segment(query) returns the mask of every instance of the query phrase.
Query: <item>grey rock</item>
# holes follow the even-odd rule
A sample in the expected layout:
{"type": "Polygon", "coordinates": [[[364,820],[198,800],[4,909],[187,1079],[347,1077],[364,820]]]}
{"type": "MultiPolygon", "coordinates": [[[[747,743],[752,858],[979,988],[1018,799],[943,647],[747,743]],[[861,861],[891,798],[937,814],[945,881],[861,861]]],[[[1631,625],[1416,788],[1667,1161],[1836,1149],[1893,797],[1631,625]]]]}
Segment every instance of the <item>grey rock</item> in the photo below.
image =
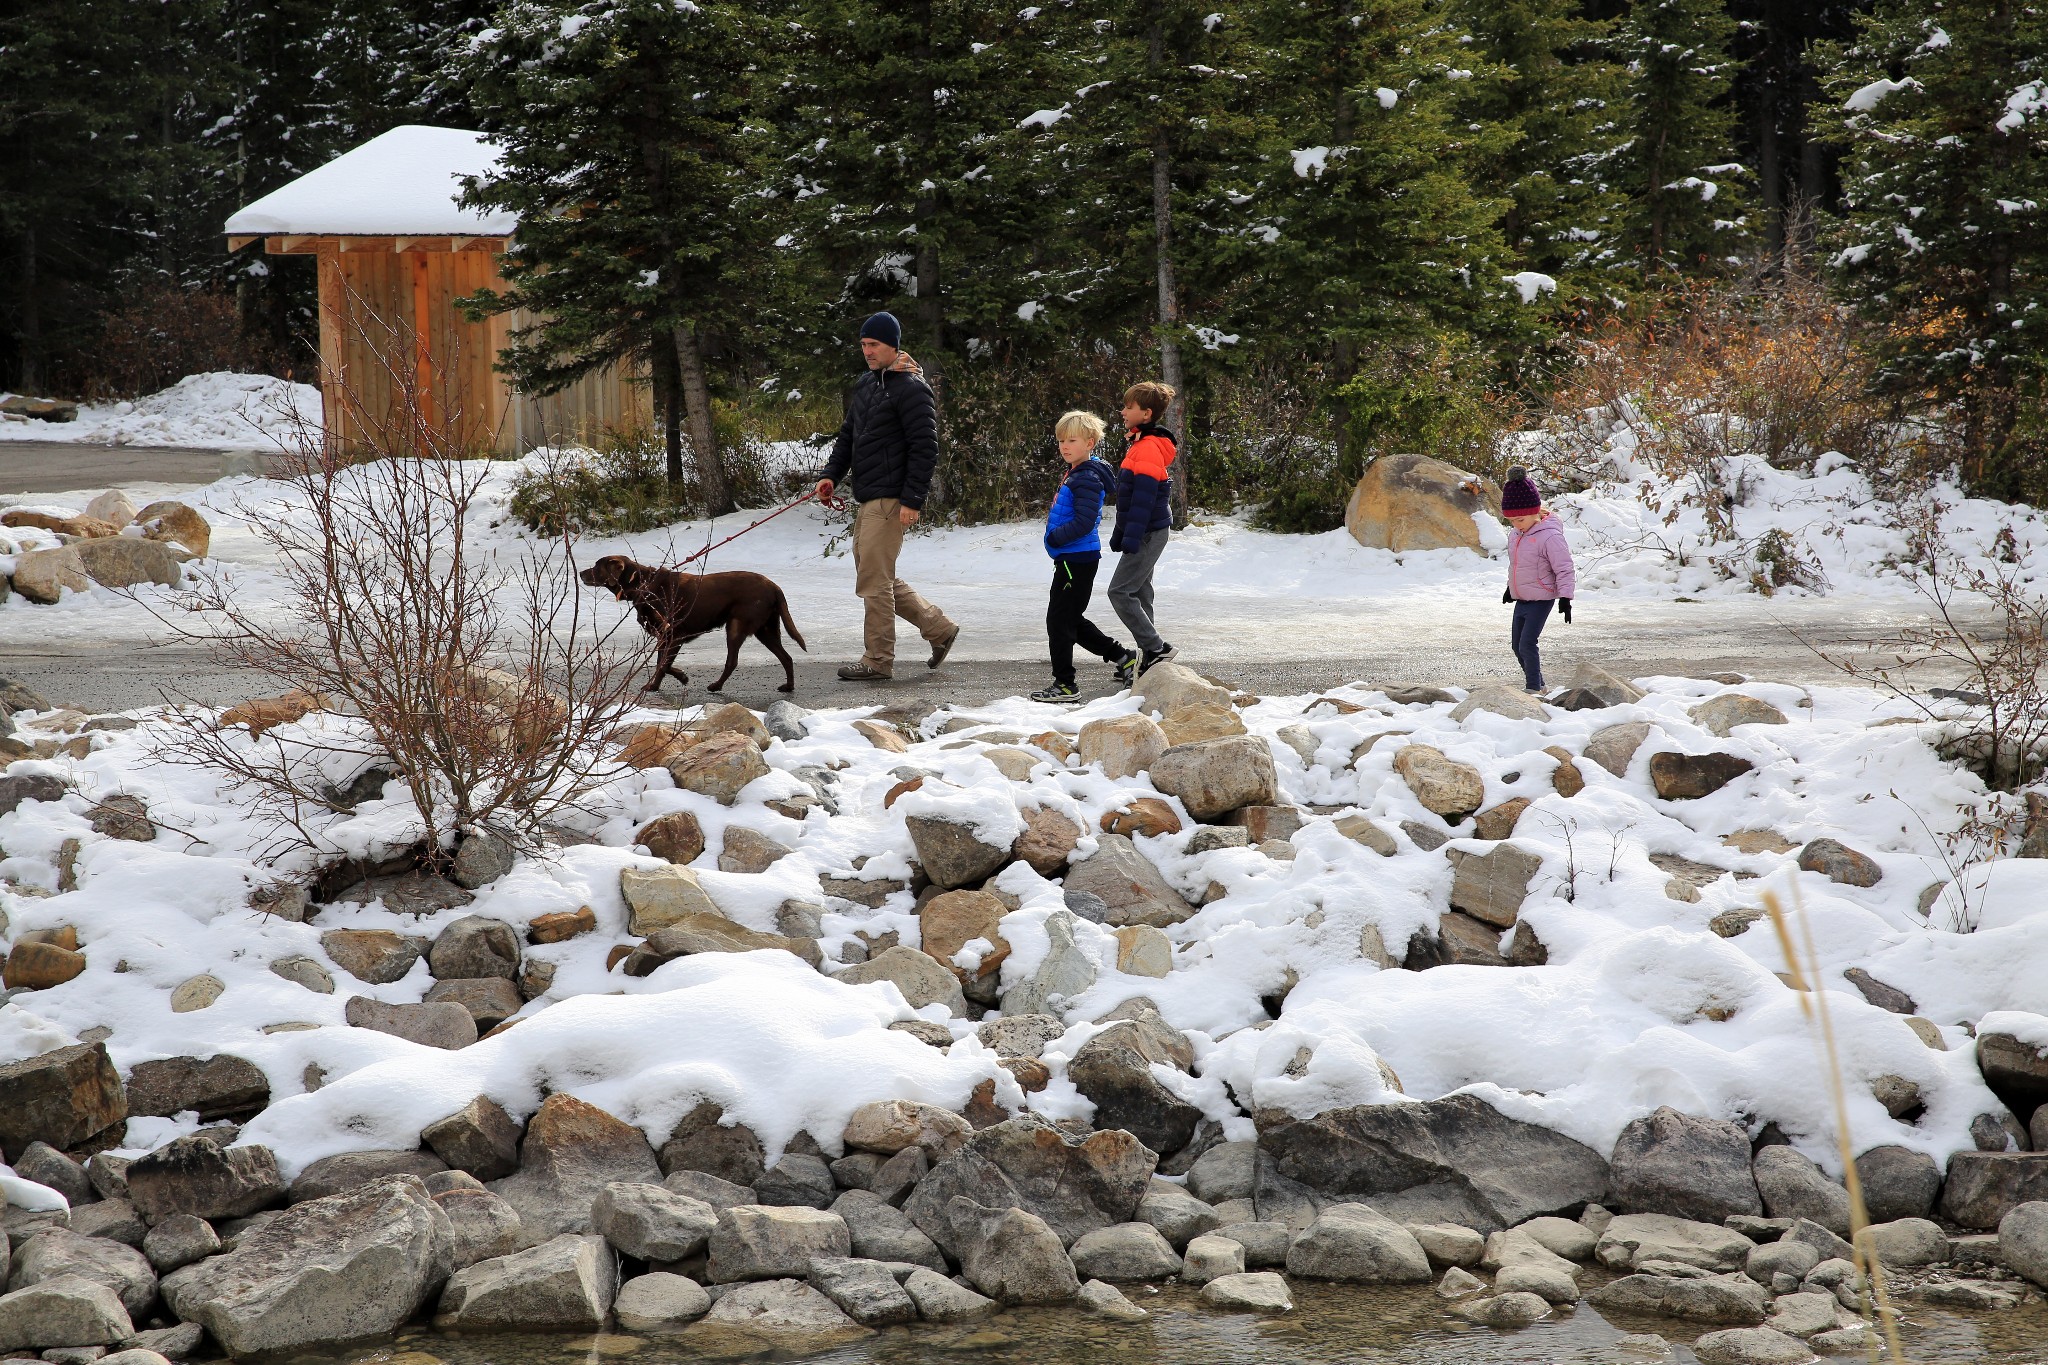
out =
{"type": "Polygon", "coordinates": [[[309,991],[320,994],[332,994],[336,988],[332,974],[312,957],[302,954],[294,954],[270,962],[268,968],[274,975],[298,985],[309,991]]]}
{"type": "Polygon", "coordinates": [[[1751,1169],[1751,1151],[1747,1134],[1736,1124],[1686,1115],[1667,1106],[1625,1126],[1610,1157],[1613,1205],[1624,1212],[1669,1214],[1676,1217],[1716,1222],[1732,1214],[1762,1214],[1763,1207],[1751,1169]]]}
{"type": "Polygon", "coordinates": [[[508,923],[478,915],[469,915],[456,920],[438,934],[428,955],[430,971],[439,980],[498,978],[510,981],[517,977],[521,954],[519,935],[508,923]]]}
{"type": "Polygon", "coordinates": [[[790,1278],[738,1285],[716,1297],[711,1311],[691,1336],[704,1335],[714,1340],[729,1335],[756,1346],[771,1345],[786,1349],[798,1347],[816,1349],[867,1332],[845,1315],[831,1300],[800,1279],[790,1278]]]}
{"type": "Polygon", "coordinates": [[[480,1035],[519,1012],[526,1000],[515,982],[501,978],[441,979],[427,992],[423,1003],[430,1005],[449,1003],[458,1004],[470,1014],[480,1035]]]}
{"type": "Polygon", "coordinates": [[[1788,1275],[1795,1280],[1802,1280],[1822,1259],[1820,1251],[1803,1242],[1782,1241],[1758,1246],[1748,1253],[1745,1270],[1749,1277],[1768,1289],[1774,1284],[1778,1275],[1788,1275]]]}
{"type": "Polygon", "coordinates": [[[1113,1321],[1134,1322],[1146,1320],[1150,1314],[1130,1301],[1122,1292],[1103,1280],[1094,1279],[1083,1283],[1077,1296],[1076,1303],[1083,1313],[1113,1321]]]}
{"type": "Polygon", "coordinates": [[[2025,1115],[2048,1103],[2048,1049],[2023,1041],[2013,1034],[1993,1030],[1981,1033],[1976,1039],[1975,1060],[1988,1087],[2014,1112],[2025,1115]]]}
{"type": "Polygon", "coordinates": [[[478,1186],[445,1190],[433,1193],[434,1204],[448,1220],[452,1235],[452,1268],[458,1270],[478,1262],[511,1255],[519,1246],[521,1227],[518,1215],[508,1202],[478,1186]]]}
{"type": "Polygon", "coordinates": [[[1195,1238],[1187,1244],[1181,1276],[1185,1283],[1200,1286],[1224,1275],[1244,1273],[1247,1267],[1245,1249],[1239,1241],[1226,1236],[1212,1234],[1195,1238]]]}
{"type": "Polygon", "coordinates": [[[1453,870],[1450,906],[1500,930],[1515,926],[1533,881],[1542,868],[1542,857],[1511,842],[1502,842],[1483,853],[1457,848],[1446,851],[1453,870]]]}
{"type": "MultiPolygon", "coordinates": [[[[127,1111],[121,1079],[106,1054],[104,1043],[96,1042],[57,1049],[0,1067],[0,1161],[17,1157],[33,1142],[42,1141],[59,1150],[76,1148],[127,1118],[127,1111]]],[[[7,778],[0,783],[27,780],[7,778]]]]}
{"type": "Polygon", "coordinates": [[[443,1283],[451,1271],[452,1237],[448,1224],[415,1177],[395,1176],[376,1180],[356,1191],[298,1204],[238,1238],[233,1250],[171,1273],[161,1282],[165,1301],[179,1318],[200,1324],[233,1356],[297,1349],[389,1334],[408,1319],[443,1283]]]}
{"type": "Polygon", "coordinates": [[[966,1017],[966,1002],[959,979],[949,968],[918,950],[896,945],[838,973],[838,979],[849,984],[865,984],[886,980],[895,985],[913,1010],[935,1003],[944,1004],[954,1017],[966,1017]]]}
{"type": "Polygon", "coordinates": [[[1453,1266],[1447,1269],[1437,1284],[1435,1292],[1439,1297],[1450,1299],[1468,1297],[1476,1293],[1484,1293],[1488,1288],[1486,1281],[1460,1267],[1453,1266]]]}
{"type": "Polygon", "coordinates": [[[992,1208],[955,1196],[947,1210],[954,1245],[958,1247],[962,1272],[977,1289],[1002,1303],[1017,1305],[1059,1304],[1072,1301],[1079,1292],[1079,1279],[1059,1237],[1042,1218],[1021,1208],[992,1208]]]}
{"type": "Polygon", "coordinates": [[[361,996],[350,997],[345,1007],[345,1021],[348,1025],[389,1034],[426,1046],[457,1051],[475,1042],[478,1034],[475,1018],[462,1005],[452,1002],[392,1004],[361,996]]]}
{"type": "Polygon", "coordinates": [[[1574,1275],[1550,1266],[1526,1264],[1503,1267],[1496,1275],[1494,1287],[1498,1294],[1534,1293],[1548,1304],[1575,1304],[1581,1295],[1574,1275]]]}
{"type": "Polygon", "coordinates": [[[767,707],[760,718],[768,733],[778,739],[793,743],[807,737],[808,729],[806,722],[812,712],[786,699],[778,699],[767,707]]]}
{"type": "Polygon", "coordinates": [[[1279,1274],[1268,1271],[1221,1276],[1204,1285],[1200,1295],[1202,1302],[1210,1306],[1227,1310],[1281,1313],[1292,1311],[1293,1305],[1286,1280],[1279,1274]]]}
{"type": "Polygon", "coordinates": [[[1010,861],[1010,850],[1007,841],[999,846],[983,842],[975,828],[967,823],[937,816],[920,814],[908,816],[906,823],[918,860],[933,884],[947,890],[978,884],[1010,861]]]}
{"type": "Polygon", "coordinates": [[[105,1199],[75,1207],[71,1210],[70,1229],[82,1236],[107,1239],[140,1250],[150,1228],[130,1201],[123,1199],[105,1199]]]}
{"type": "Polygon", "coordinates": [[[423,1183],[430,1194],[435,1196],[457,1190],[486,1190],[484,1183],[468,1172],[456,1170],[447,1170],[431,1174],[424,1178],[423,1183]]]}
{"type": "Polygon", "coordinates": [[[289,1186],[289,1201],[294,1204],[353,1190],[372,1180],[389,1175],[412,1175],[422,1179],[446,1169],[446,1164],[436,1155],[415,1151],[385,1150],[344,1153],[320,1159],[306,1166],[289,1186]]]}
{"type": "Polygon", "coordinates": [[[169,1116],[188,1110],[196,1111],[202,1122],[244,1119],[267,1107],[272,1093],[265,1073],[247,1060],[226,1053],[207,1058],[179,1057],[136,1063],[127,1081],[128,1112],[132,1115],[169,1116]]]}
{"type": "Polygon", "coordinates": [[[623,1254],[654,1263],[680,1261],[705,1250],[719,1212],[706,1202],[670,1191],[663,1186],[637,1182],[616,1182],[606,1185],[594,1201],[591,1216],[593,1228],[623,1254]]]}
{"type": "Polygon", "coordinates": [[[1067,1026],[1063,1020],[1052,1014],[1006,1014],[981,1024],[976,1031],[978,1040],[1004,1058],[1038,1058],[1046,1045],[1058,1039],[1065,1033],[1067,1026]]]}
{"type": "Polygon", "coordinates": [[[157,1298],[158,1278],[146,1256],[133,1248],[108,1240],[81,1236],[69,1229],[52,1227],[31,1236],[14,1248],[7,1285],[17,1290],[48,1281],[73,1276],[104,1285],[117,1295],[131,1317],[140,1317],[157,1298]]]}
{"type": "Polygon", "coordinates": [[[1228,1200],[1252,1198],[1257,1182],[1258,1144],[1253,1140],[1217,1144],[1196,1160],[1186,1173],[1186,1189],[1197,1198],[1212,1205],[1228,1200]]]}
{"type": "Polygon", "coordinates": [[[323,933],[320,940],[322,951],[339,967],[366,984],[391,984],[405,977],[419,959],[426,945],[422,941],[387,930],[365,930],[339,929],[323,933]]]}
{"type": "Polygon", "coordinates": [[[1108,924],[1110,920],[1110,907],[1102,897],[1091,892],[1075,889],[1063,890],[1063,906],[1080,918],[1096,924],[1108,924]]]}
{"type": "Polygon", "coordinates": [[[1640,1273],[1625,1276],[1597,1289],[1587,1296],[1589,1304],[1605,1312],[1619,1312],[1686,1319],[1698,1322],[1744,1326],[1759,1326],[1767,1317],[1767,1297],[1764,1289],[1745,1277],[1674,1278],[1640,1273]]]}
{"type": "Polygon", "coordinates": [[[1832,1293],[1815,1291],[1781,1294],[1774,1303],[1767,1326],[1785,1334],[1802,1338],[1809,1338],[1836,1328],[1839,1318],[1839,1302],[1832,1293]]]}
{"type": "Polygon", "coordinates": [[[1891,1012],[1907,1016],[1917,1016],[1918,1008],[1912,998],[1905,993],[1877,980],[1861,967],[1851,967],[1844,972],[1845,979],[1861,993],[1868,1003],[1891,1012]]]}
{"type": "Polygon", "coordinates": [[[848,1190],[835,1201],[831,1210],[844,1220],[849,1230],[852,1250],[856,1256],[881,1261],[911,1263],[942,1272],[946,1270],[946,1260],[937,1245],[898,1208],[871,1192],[848,1190]]]}
{"type": "Polygon", "coordinates": [[[1211,1231],[1221,1224],[1214,1208],[1189,1194],[1182,1188],[1159,1180],[1151,1185],[1136,1209],[1136,1220],[1154,1227],[1173,1249],[1182,1250],[1195,1238],[1211,1231]]]}
{"type": "Polygon", "coordinates": [[[134,1335],[133,1325],[117,1294],[102,1283],[75,1276],[62,1276],[0,1295],[0,1351],[38,1351],[59,1347],[114,1345],[134,1335]]]}
{"type": "Polygon", "coordinates": [[[1554,1131],[1509,1118],[1475,1095],[1457,1095],[1416,1104],[1360,1106],[1331,1110],[1306,1121],[1276,1111],[1254,1114],[1260,1130],[1259,1146],[1278,1174],[1332,1199],[1382,1204],[1386,1197],[1416,1191],[1442,1195],[1478,1228],[1508,1227],[1537,1216],[1572,1211],[1608,1195],[1608,1165],[1598,1153],[1554,1131]]]}
{"type": "Polygon", "coordinates": [[[26,801],[58,803],[62,801],[68,788],[60,778],[46,774],[25,774],[0,777],[0,815],[11,813],[26,801]]]}
{"type": "Polygon", "coordinates": [[[550,1095],[529,1123],[521,1147],[519,1171],[489,1186],[519,1213],[523,1245],[531,1246],[566,1233],[592,1232],[591,1211],[597,1196],[614,1181],[660,1184],[661,1172],[651,1148],[639,1129],[563,1092],[550,1095]]]}
{"type": "Polygon", "coordinates": [[[46,1186],[62,1194],[75,1211],[77,1206],[95,1201],[100,1197],[83,1166],[44,1142],[32,1142],[13,1162],[15,1174],[23,1178],[46,1186]]]}
{"type": "MultiPolygon", "coordinates": [[[[751,1186],[766,1170],[760,1139],[746,1125],[725,1123],[723,1109],[714,1102],[701,1102],[680,1120],[660,1149],[660,1168],[670,1176],[682,1171],[700,1171],[735,1185],[751,1186]]],[[[751,1194],[743,1202],[754,1203],[751,1194]]],[[[718,1200],[706,1199],[718,1207],[718,1200]]]]}
{"type": "Polygon", "coordinates": [[[1159,1035],[1172,1032],[1161,1025],[1149,1027],[1134,1020],[1116,1024],[1091,1038],[1070,1058],[1066,1075],[1096,1107],[1094,1122],[1099,1128],[1126,1130],[1153,1151],[1163,1154],[1178,1152],[1189,1143],[1202,1116],[1200,1109],[1168,1088],[1153,1072],[1153,1064],[1178,1065],[1171,1042],[1159,1035]]]}
{"type": "Polygon", "coordinates": [[[1433,1278],[1426,1255],[1413,1234],[1400,1224],[1363,1204],[1340,1204],[1324,1210],[1303,1234],[1294,1240],[1287,1257],[1287,1271],[1295,1276],[1365,1283],[1427,1283],[1433,1278]]]}
{"type": "Polygon", "coordinates": [[[657,1335],[678,1331],[705,1315],[712,1306],[711,1299],[702,1286],[684,1276],[666,1272],[654,1272],[629,1279],[619,1287],[613,1306],[618,1327],[623,1331],[638,1334],[657,1335]]]}
{"type": "Polygon", "coordinates": [[[131,1162],[126,1173],[131,1200],[144,1218],[154,1221],[174,1213],[189,1213],[209,1220],[244,1216],[283,1202],[287,1188],[270,1148],[251,1145],[225,1150],[205,1138],[191,1135],[174,1141],[131,1162]]]}
{"type": "Polygon", "coordinates": [[[1407,1227],[1424,1251],[1433,1267],[1472,1267],[1480,1264],[1488,1241],[1475,1231],[1455,1224],[1431,1224],[1409,1223],[1407,1227]]]}
{"type": "Polygon", "coordinates": [[[465,833],[458,844],[450,876],[457,886],[472,890],[480,888],[509,873],[516,863],[516,850],[510,840],[498,834],[482,830],[465,833]]]}
{"type": "Polygon", "coordinates": [[[900,1207],[918,1183],[929,1173],[930,1162],[923,1148],[909,1147],[886,1159],[876,1171],[867,1188],[890,1204],[900,1207]]]}
{"type": "Polygon", "coordinates": [[[1813,1161],[1788,1146],[1769,1146],[1756,1153],[1751,1168],[1765,1211],[1772,1217],[1810,1219],[1840,1236],[1849,1233],[1850,1207],[1847,1189],[1828,1178],[1813,1161]]]}
{"type": "Polygon", "coordinates": [[[934,1323],[954,1323],[978,1320],[995,1314],[1001,1307],[996,1301],[959,1284],[934,1269],[920,1268],[913,1271],[902,1283],[913,1300],[922,1319],[934,1323]]]}
{"type": "Polygon", "coordinates": [[[2003,1216],[1998,1226],[1998,1252],[2001,1263],[2010,1270],[2038,1286],[2048,1289],[2048,1202],[2035,1201],[2017,1205],[2003,1216]]]}
{"type": "Polygon", "coordinates": [[[709,1239],[709,1277],[716,1283],[803,1277],[814,1257],[850,1257],[853,1248],[847,1223],[835,1213],[804,1207],[742,1206],[721,1211],[709,1239]]]}
{"type": "Polygon", "coordinates": [[[1541,1295],[1526,1291],[1509,1291],[1465,1304],[1454,1310],[1460,1316],[1496,1329],[1507,1330],[1527,1326],[1549,1315],[1550,1303],[1541,1295]]]}
{"type": "Polygon", "coordinates": [[[1584,1224],[1575,1220],[1553,1217],[1540,1217],[1520,1225],[1515,1230],[1525,1234],[1552,1253],[1568,1261],[1584,1262],[1594,1259],[1598,1235],[1584,1224]]]}
{"type": "Polygon", "coordinates": [[[1222,1225],[1214,1234],[1235,1241],[1244,1248],[1247,1267],[1253,1269],[1268,1267],[1284,1267],[1288,1250],[1295,1236],[1295,1231],[1285,1223],[1270,1221],[1244,1221],[1222,1225]]]}
{"type": "Polygon", "coordinates": [[[875,1260],[831,1257],[818,1257],[811,1262],[808,1279],[811,1286],[826,1296],[853,1321],[870,1328],[909,1322],[919,1317],[916,1303],[885,1265],[875,1260]]]}
{"type": "Polygon", "coordinates": [[[565,1233],[531,1248],[507,1256],[481,1261],[455,1272],[442,1295],[434,1325],[443,1331],[569,1331],[602,1329],[610,1313],[618,1284],[617,1256],[601,1237],[565,1233]]]}
{"type": "Polygon", "coordinates": [[[662,1180],[663,1188],[708,1204],[717,1211],[756,1203],[750,1188],[705,1172],[691,1169],[677,1169],[662,1180]]]}
{"type": "Polygon", "coordinates": [[[1603,727],[1589,739],[1583,751],[1584,756],[1617,777],[1625,777],[1636,753],[1647,739],[1652,728],[1649,722],[1633,721],[1603,727]]]}
{"type": "Polygon", "coordinates": [[[132,1159],[101,1152],[92,1156],[86,1165],[89,1178],[104,1199],[128,1200],[129,1196],[126,1180],[126,1169],[132,1159]]]}
{"type": "Polygon", "coordinates": [[[1942,1188],[1941,1211],[1948,1219],[1967,1228],[1994,1229],[2009,1211],[2023,1203],[2048,1201],[2048,1153],[1960,1151],[1951,1155],[1942,1188]]]}
{"type": "MultiPolygon", "coordinates": [[[[1057,1017],[1067,1001],[1078,997],[1095,983],[1098,968],[1092,956],[1079,946],[1074,935],[1077,921],[1072,910],[1056,910],[1043,921],[1050,945],[1046,956],[1032,976],[1003,995],[1002,1008],[1005,1016],[1057,1017]]],[[[1103,839],[1122,837],[1104,835],[1103,839]]]]}
{"type": "Polygon", "coordinates": [[[1869,1216],[1873,1222],[1886,1222],[1909,1217],[1926,1217],[1934,1211],[1942,1183],[1941,1171],[1928,1154],[1897,1146],[1880,1146],[1857,1156],[1855,1164],[1869,1216]]]}
{"type": "Polygon", "coordinates": [[[213,1227],[203,1219],[187,1214],[172,1214],[162,1219],[147,1232],[142,1249],[152,1268],[161,1276],[219,1253],[222,1244],[213,1227]]]}
{"type": "Polygon", "coordinates": [[[1949,1244],[1947,1236],[1938,1225],[1927,1219],[1912,1218],[1872,1225],[1864,1230],[1861,1238],[1884,1266],[1898,1268],[1913,1268],[1943,1263],[1949,1259],[1949,1244]]]}
{"type": "Polygon", "coordinates": [[[1242,807],[1274,804],[1279,798],[1277,775],[1269,745],[1261,736],[1233,735],[1173,745],[1152,762],[1150,771],[1153,784],[1164,794],[1178,797],[1196,821],[1210,821],[1242,807]]]}
{"type": "Polygon", "coordinates": [[[1647,1261],[1660,1261],[1693,1266],[1711,1272],[1740,1271],[1746,1264],[1754,1244],[1740,1234],[1723,1226],[1659,1214],[1630,1214],[1614,1217],[1597,1241],[1595,1255],[1603,1266],[1618,1272],[1640,1269],[1647,1261]]]}
{"type": "Polygon", "coordinates": [[[1977,1150],[1994,1152],[2015,1151],[2026,1151],[2029,1145],[2028,1134],[2011,1113],[2002,1110],[1997,1113],[1980,1113],[1971,1120],[1969,1130],[1977,1150]]]}
{"type": "Polygon", "coordinates": [[[903,1206],[910,1219],[943,1249],[958,1258],[964,1248],[949,1244],[953,1229],[947,1206],[958,1195],[990,1208],[1021,1207],[1044,1219],[1066,1244],[1094,1229],[1132,1221],[1156,1166],[1156,1155],[1129,1134],[1119,1130],[1097,1131],[1079,1140],[1039,1119],[1029,1116],[999,1123],[974,1134],[959,1150],[936,1165],[903,1206]]]}
{"type": "Polygon", "coordinates": [[[1086,1278],[1117,1281],[1157,1280],[1180,1273],[1182,1263],[1181,1258],[1158,1230],[1147,1223],[1133,1222],[1096,1230],[1076,1239],[1069,1253],[1076,1274],[1086,1278]]]}
{"type": "MultiPolygon", "coordinates": [[[[1802,850],[1797,861],[1801,869],[1821,873],[1834,883],[1863,887],[1875,886],[1883,875],[1876,862],[1868,856],[1833,839],[1823,838],[1811,841],[1802,850]]],[[[1910,1009],[1903,1012],[1910,1013],[1918,1012],[1910,1009]]]]}
{"type": "Polygon", "coordinates": [[[819,1157],[798,1153],[788,1153],[753,1183],[758,1204],[773,1206],[802,1206],[817,1209],[829,1209],[839,1192],[828,1165],[819,1157]]]}
{"type": "Polygon", "coordinates": [[[1704,1334],[1695,1341],[1693,1349],[1702,1365],[1803,1365],[1812,1358],[1812,1351],[1804,1341],[1766,1326],[1727,1329],[1704,1334]]]}
{"type": "Polygon", "coordinates": [[[451,1168],[462,1171],[480,1181],[500,1179],[513,1173],[518,1167],[518,1147],[522,1129],[501,1106],[487,1096],[479,1095],[458,1111],[425,1127],[420,1137],[451,1168]]]}
{"type": "Polygon", "coordinates": [[[174,1327],[138,1332],[132,1340],[133,1348],[153,1352],[170,1361],[179,1362],[190,1360],[199,1354],[204,1340],[204,1329],[197,1323],[181,1323],[174,1327]]]}
{"type": "Polygon", "coordinates": [[[398,875],[371,877],[338,891],[332,898],[334,902],[368,905],[381,901],[390,912],[423,917],[444,910],[467,905],[474,899],[473,894],[438,874],[415,871],[398,875]]]}
{"type": "Polygon", "coordinates": [[[1109,908],[1104,922],[1116,928],[1140,923],[1165,928],[1188,918],[1194,910],[1166,881],[1156,868],[1125,835],[1105,833],[1097,835],[1097,852],[1071,865],[1062,883],[1066,891],[1092,893],[1109,908]]]}

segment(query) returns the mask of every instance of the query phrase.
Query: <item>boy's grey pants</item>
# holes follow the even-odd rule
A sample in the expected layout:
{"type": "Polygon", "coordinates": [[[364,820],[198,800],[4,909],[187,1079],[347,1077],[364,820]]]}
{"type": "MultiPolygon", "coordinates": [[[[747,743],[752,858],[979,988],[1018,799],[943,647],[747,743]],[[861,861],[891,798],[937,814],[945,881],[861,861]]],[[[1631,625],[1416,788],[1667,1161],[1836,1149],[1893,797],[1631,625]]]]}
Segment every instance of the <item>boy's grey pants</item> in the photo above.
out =
{"type": "Polygon", "coordinates": [[[1170,530],[1162,529],[1147,534],[1136,550],[1122,552],[1107,591],[1107,596],[1120,621],[1133,636],[1138,649],[1148,654],[1160,652],[1167,646],[1154,625],[1153,612],[1154,598],[1153,573],[1170,537],[1170,530]]]}

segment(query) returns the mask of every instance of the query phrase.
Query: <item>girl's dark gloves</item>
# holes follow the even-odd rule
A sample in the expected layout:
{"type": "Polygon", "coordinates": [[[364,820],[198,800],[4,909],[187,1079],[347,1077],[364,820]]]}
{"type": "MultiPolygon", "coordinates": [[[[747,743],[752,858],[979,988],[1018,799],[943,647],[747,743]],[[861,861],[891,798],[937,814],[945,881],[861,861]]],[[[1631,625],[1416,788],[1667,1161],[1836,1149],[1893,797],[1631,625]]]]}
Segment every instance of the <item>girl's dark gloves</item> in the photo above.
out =
{"type": "Polygon", "coordinates": [[[1567,623],[1572,622],[1573,602],[1571,598],[1559,598],[1558,603],[1558,609],[1563,620],[1567,623]]]}

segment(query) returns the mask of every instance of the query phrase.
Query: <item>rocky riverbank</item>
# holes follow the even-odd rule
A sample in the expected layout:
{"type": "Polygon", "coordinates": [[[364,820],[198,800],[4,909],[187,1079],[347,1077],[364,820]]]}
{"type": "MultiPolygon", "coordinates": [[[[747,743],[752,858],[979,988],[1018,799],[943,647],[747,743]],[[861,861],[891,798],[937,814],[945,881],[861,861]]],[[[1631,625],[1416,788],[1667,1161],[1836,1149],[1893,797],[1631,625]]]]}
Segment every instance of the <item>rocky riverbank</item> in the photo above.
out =
{"type": "MultiPolygon", "coordinates": [[[[1433,1286],[1454,1320],[1510,1332],[1580,1304],[1691,1336],[1704,1361],[1790,1360],[1864,1345],[1869,1292],[1852,1266],[1834,1108],[1802,1004],[1825,991],[1842,1055],[1872,1251],[1908,1300],[2009,1313],[2048,1279],[2048,1011],[2034,859],[1929,876],[1918,834],[1879,801],[1901,787],[1945,820],[1975,782],[1938,753],[1938,724],[1899,724],[1866,696],[1731,682],[1583,676],[1556,698],[1396,688],[1263,700],[1164,664],[1133,694],[1086,707],[719,708],[622,728],[609,782],[537,858],[475,830],[436,871],[412,844],[404,786],[374,762],[337,769],[319,857],[279,863],[261,826],[206,774],[159,763],[163,717],[72,715],[9,692],[14,763],[0,780],[1,1148],[6,1206],[0,1347],[70,1365],[135,1349],[178,1360],[325,1349],[418,1326],[454,1333],[618,1331],[813,1346],[900,1324],[964,1322],[1017,1306],[1136,1318],[1146,1284],[1177,1283],[1214,1313],[1285,1314],[1303,1283],[1433,1286]],[[1764,882],[1801,899],[1817,946],[1796,962],[1759,926],[1764,882]]],[[[335,743],[350,722],[297,695],[223,713],[252,742],[335,743]]]]}

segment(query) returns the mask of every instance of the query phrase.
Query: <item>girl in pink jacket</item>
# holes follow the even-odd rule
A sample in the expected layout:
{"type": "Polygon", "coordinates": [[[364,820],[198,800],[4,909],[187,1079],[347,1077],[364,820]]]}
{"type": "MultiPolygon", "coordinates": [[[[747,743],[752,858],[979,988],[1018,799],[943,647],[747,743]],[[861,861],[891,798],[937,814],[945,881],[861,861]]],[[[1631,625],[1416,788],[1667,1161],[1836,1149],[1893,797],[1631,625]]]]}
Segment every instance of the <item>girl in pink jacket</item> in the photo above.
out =
{"type": "Polygon", "coordinates": [[[1542,506],[1540,496],[1525,467],[1511,467],[1502,494],[1502,514],[1511,526],[1508,539],[1509,579],[1502,601],[1514,603],[1510,645],[1525,674],[1525,689],[1532,694],[1544,690],[1538,640],[1554,605],[1567,623],[1572,621],[1572,603],[1575,592],[1575,567],[1559,520],[1542,506]]]}

